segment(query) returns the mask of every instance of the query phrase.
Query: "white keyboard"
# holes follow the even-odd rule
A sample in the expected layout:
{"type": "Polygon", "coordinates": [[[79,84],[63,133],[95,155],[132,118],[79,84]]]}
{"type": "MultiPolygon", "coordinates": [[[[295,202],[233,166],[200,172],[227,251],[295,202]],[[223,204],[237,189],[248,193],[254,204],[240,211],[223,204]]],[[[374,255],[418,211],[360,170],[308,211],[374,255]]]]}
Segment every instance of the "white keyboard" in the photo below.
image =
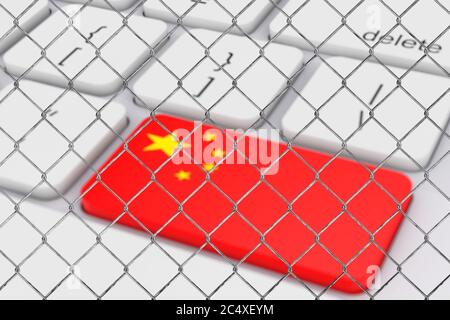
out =
{"type": "Polygon", "coordinates": [[[6,134],[0,135],[2,164],[0,168],[0,184],[4,187],[25,194],[32,193],[34,197],[45,198],[51,198],[65,193],[88,167],[114,139],[117,133],[121,132],[127,124],[126,111],[124,107],[115,103],[106,104],[107,100],[86,96],[82,97],[73,92],[66,92],[62,89],[24,80],[20,82],[20,86],[18,90],[11,86],[4,88],[0,95],[7,98],[2,100],[0,112],[0,125],[6,134]],[[41,109],[37,106],[50,106],[45,109],[41,109]],[[46,181],[41,181],[44,176],[46,181]]]}
{"type": "Polygon", "coordinates": [[[410,72],[402,81],[399,88],[395,74],[402,75],[406,70],[391,67],[392,74],[376,63],[366,62],[351,76],[346,84],[347,88],[342,89],[342,83],[361,61],[340,57],[327,59],[330,67],[323,63],[304,88],[282,120],[282,128],[288,137],[295,138],[298,143],[309,147],[335,153],[343,150],[360,159],[378,164],[386,162],[391,166],[405,170],[419,170],[427,167],[450,119],[450,95],[445,95],[442,99],[437,100],[450,86],[450,79],[415,71],[410,72]],[[418,96],[417,100],[410,95],[418,96]]]}
{"type": "Polygon", "coordinates": [[[213,45],[220,33],[202,30],[194,30],[193,34],[199,41],[186,34],[177,39],[159,58],[160,63],[153,64],[136,82],[132,89],[146,107],[167,113],[198,120],[205,119],[207,112],[215,123],[225,127],[236,128],[247,128],[258,122],[261,112],[269,113],[276,103],[281,91],[286,87],[286,83],[301,66],[303,55],[301,51],[295,48],[277,44],[271,44],[264,48],[265,58],[258,58],[263,45],[250,42],[244,37],[229,35],[224,36],[217,45],[213,45]],[[204,57],[205,47],[212,47],[209,54],[211,58],[196,64],[204,57]],[[260,79],[271,79],[271,82],[261,82],[260,79]],[[183,90],[179,90],[180,80],[183,85],[183,90]],[[247,71],[249,65],[253,66],[247,71]]]}
{"type": "Polygon", "coordinates": [[[0,53],[4,52],[8,48],[22,37],[51,13],[50,12],[47,1],[40,1],[35,4],[33,0],[24,0],[20,1],[12,0],[2,0],[0,4],[0,53]],[[18,18],[18,23],[15,27],[15,18],[18,18]]]}
{"type": "MultiPolygon", "coordinates": [[[[135,283],[140,282],[153,294],[158,293],[178,272],[179,265],[168,257],[167,252],[181,262],[194,253],[194,249],[161,239],[161,249],[153,245],[132,263],[129,272],[135,279],[123,274],[124,269],[150,242],[140,233],[88,217],[79,204],[79,189],[121,142],[152,111],[198,120],[211,119],[214,123],[226,128],[276,127],[295,144],[392,168],[407,173],[416,186],[413,204],[389,254],[382,276],[386,285],[376,298],[418,298],[431,291],[450,274],[450,247],[447,235],[449,230],[450,160],[446,156],[450,147],[448,124],[450,117],[450,54],[450,33],[438,36],[448,25],[448,15],[432,1],[422,1],[400,20],[418,39],[398,25],[389,37],[381,36],[396,25],[397,17],[377,1],[368,0],[349,15],[347,22],[353,31],[343,25],[335,35],[343,19],[334,9],[347,13],[357,2],[325,1],[283,1],[256,0],[249,7],[246,1],[219,1],[230,13],[225,12],[217,1],[167,0],[149,0],[142,4],[135,0],[95,0],[84,9],[82,0],[53,1],[65,12],[42,0],[25,1],[0,0],[0,63],[11,76],[0,75],[0,298],[149,298],[148,293],[135,283]],[[423,240],[430,230],[429,240],[441,251],[441,255],[423,240]],[[398,271],[394,262],[402,262],[402,274],[389,281],[398,271]],[[4,9],[19,17],[19,28],[14,27],[14,19],[4,9]],[[72,22],[76,29],[69,27],[67,15],[76,15],[72,22]],[[16,270],[38,290],[32,290],[16,270]],[[82,279],[93,291],[88,290],[76,278],[82,279]],[[378,42],[371,57],[368,48],[378,42]],[[65,89],[72,86],[83,95],[65,89]],[[69,270],[74,263],[80,269],[69,270]]],[[[213,292],[233,271],[230,264],[216,256],[201,252],[184,267],[185,274],[205,292],[213,292]]],[[[280,279],[281,275],[243,265],[238,272],[261,294],[268,292],[280,279]]],[[[267,299],[314,299],[313,295],[296,280],[288,278],[267,294],[267,299]]],[[[262,298],[238,276],[233,276],[213,299],[262,298]]],[[[157,298],[164,299],[185,297],[204,298],[203,294],[183,277],[177,277],[157,298]]],[[[311,285],[312,290],[323,299],[368,299],[368,295],[350,296],[311,285]]],[[[450,285],[447,281],[440,286],[432,298],[449,297],[450,285]]],[[[409,6],[406,1],[387,1],[399,15],[409,6]]]]}
{"type": "MultiPolygon", "coordinates": [[[[31,79],[63,87],[68,86],[70,81],[76,89],[92,94],[101,95],[111,94],[120,89],[124,81],[143,63],[149,58],[153,51],[153,46],[162,39],[167,27],[165,23],[142,17],[132,16],[124,27],[122,17],[113,11],[89,7],[82,11],[74,20],[75,29],[71,29],[61,34],[67,28],[67,16],[59,11],[54,14],[30,33],[34,41],[25,38],[5,54],[4,59],[7,70],[17,76],[25,76],[31,79]],[[41,52],[49,46],[44,58],[41,52]],[[123,59],[122,54],[126,54],[128,59],[123,59]]],[[[67,12],[76,12],[80,10],[79,6],[66,7],[67,12]]]]}
{"type": "MultiPolygon", "coordinates": [[[[137,2],[137,0],[108,0],[107,2],[103,0],[92,0],[90,3],[91,5],[105,8],[110,9],[119,10],[124,10],[129,8],[137,2]]],[[[84,0],[63,0],[66,2],[84,5],[87,2],[84,0]]]]}
{"type": "MultiPolygon", "coordinates": [[[[185,26],[210,29],[222,32],[229,31],[240,34],[253,32],[267,16],[273,7],[272,1],[264,0],[258,0],[249,2],[236,0],[227,1],[225,6],[219,2],[212,0],[202,0],[198,1],[186,0],[169,0],[164,2],[158,1],[147,1],[144,5],[144,14],[149,17],[158,18],[173,23],[183,22],[185,26]]],[[[279,3],[281,0],[274,0],[273,3],[279,3]]]]}
{"type": "Polygon", "coordinates": [[[357,7],[355,1],[347,2],[331,1],[332,7],[324,1],[309,1],[300,11],[296,10],[306,2],[302,0],[292,0],[287,3],[270,25],[270,35],[281,42],[295,45],[310,51],[317,49],[322,53],[352,57],[357,58],[361,60],[370,57],[370,48],[373,48],[373,54],[380,63],[407,68],[448,75],[450,64],[450,34],[441,34],[448,26],[448,14],[433,1],[420,1],[402,18],[402,13],[412,4],[409,0],[387,1],[393,11],[376,0],[365,1],[357,7]],[[353,11],[346,20],[347,26],[341,27],[343,18],[336,10],[343,12],[353,11]],[[428,54],[425,58],[425,48],[429,46],[428,54]],[[397,21],[401,21],[403,26],[397,26],[397,21]],[[431,22],[423,23],[424,19],[431,22]]]}

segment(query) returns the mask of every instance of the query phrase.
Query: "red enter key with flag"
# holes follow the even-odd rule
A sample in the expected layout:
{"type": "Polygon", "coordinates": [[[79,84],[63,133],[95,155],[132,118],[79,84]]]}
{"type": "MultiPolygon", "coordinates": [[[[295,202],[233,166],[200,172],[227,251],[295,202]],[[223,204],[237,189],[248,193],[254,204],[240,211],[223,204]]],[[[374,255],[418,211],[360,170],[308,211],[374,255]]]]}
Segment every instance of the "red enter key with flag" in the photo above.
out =
{"type": "Polygon", "coordinates": [[[235,133],[168,116],[159,116],[154,119],[148,119],[139,125],[126,144],[119,148],[82,189],[82,206],[88,214],[113,221],[199,248],[226,256],[240,263],[249,263],[285,274],[292,274],[301,279],[346,292],[356,293],[370,288],[391,244],[411,201],[412,182],[405,175],[390,170],[380,169],[313,151],[299,148],[289,149],[287,145],[235,133]]]}

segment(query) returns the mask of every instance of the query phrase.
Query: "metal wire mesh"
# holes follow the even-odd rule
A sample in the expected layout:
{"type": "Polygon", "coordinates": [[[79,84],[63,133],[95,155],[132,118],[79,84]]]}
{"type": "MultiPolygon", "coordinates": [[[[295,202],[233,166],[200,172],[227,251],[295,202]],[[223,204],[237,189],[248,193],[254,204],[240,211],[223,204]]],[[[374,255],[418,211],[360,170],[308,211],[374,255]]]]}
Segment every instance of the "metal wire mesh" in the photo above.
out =
{"type": "MultiPolygon", "coordinates": [[[[280,159],[288,153],[293,154],[316,174],[319,182],[331,193],[334,192],[320,181],[320,174],[339,157],[344,155],[358,162],[369,172],[374,173],[385,167],[396,152],[401,152],[418,167],[419,172],[414,176],[422,178],[416,180],[412,194],[418,193],[425,184],[431,186],[433,192],[443,198],[447,213],[438,220],[428,231],[405,212],[401,210],[401,204],[396,201],[399,206],[399,211],[405,218],[405,224],[409,224],[418,231],[423,240],[418,243],[400,260],[393,256],[388,252],[384,252],[388,261],[396,266],[396,272],[391,275],[375,290],[368,291],[354,279],[363,292],[363,298],[369,298],[374,299],[382,295],[383,291],[399,278],[403,279],[418,293],[421,298],[433,298],[434,294],[447,285],[450,277],[450,272],[434,286],[431,291],[425,292],[408,274],[404,272],[402,267],[415,257],[416,253],[426,246],[430,247],[444,260],[446,264],[450,265],[450,257],[431,241],[432,233],[441,228],[445,228],[445,224],[450,214],[449,209],[449,203],[450,199],[447,191],[434,182],[433,172],[448,161],[450,150],[443,150],[430,166],[424,167],[402,148],[402,142],[424,121],[430,121],[443,134],[443,140],[447,141],[450,137],[446,129],[441,127],[427,115],[431,108],[422,104],[415,97],[415,93],[402,86],[402,80],[424,59],[431,60],[435,65],[446,77],[450,76],[449,71],[431,56],[426,49],[420,59],[400,76],[391,71],[391,67],[376,56],[376,48],[381,44],[383,37],[371,46],[347,23],[349,19],[365,1],[356,1],[352,4],[347,12],[341,12],[333,1],[323,0],[323,3],[341,17],[341,24],[319,45],[315,45],[304,35],[306,30],[300,30],[291,24],[293,17],[303,11],[311,1],[305,1],[291,15],[283,10],[285,2],[280,3],[273,0],[266,0],[272,4],[274,13],[284,15],[286,19],[286,26],[275,35],[269,38],[264,46],[260,46],[260,42],[256,42],[252,33],[247,33],[238,23],[232,23],[211,46],[207,46],[197,39],[190,28],[186,26],[183,21],[197,6],[201,5],[203,1],[192,1],[189,9],[180,16],[162,0],[158,0],[163,4],[165,8],[175,16],[178,23],[171,25],[163,38],[155,46],[148,43],[127,24],[128,19],[134,15],[141,15],[142,9],[147,0],[138,0],[131,9],[125,12],[117,10],[113,4],[106,0],[104,2],[109,10],[113,11],[123,19],[123,24],[102,46],[98,47],[80,31],[75,21],[86,8],[92,4],[93,0],[87,1],[75,12],[67,12],[64,8],[65,2],[50,0],[53,12],[59,11],[67,17],[68,23],[67,27],[59,32],[56,38],[45,47],[41,47],[39,43],[33,39],[29,32],[25,30],[17,23],[6,33],[0,39],[4,39],[14,31],[19,30],[23,35],[40,48],[42,55],[28,70],[18,77],[14,76],[5,69],[2,71],[8,82],[14,82],[14,87],[8,95],[12,94],[16,90],[22,92],[42,114],[42,119],[27,131],[20,140],[16,140],[4,128],[0,127],[0,132],[9,138],[14,145],[14,150],[6,157],[0,160],[0,166],[4,165],[17,153],[28,160],[41,175],[42,179],[28,194],[16,196],[3,189],[1,192],[10,203],[13,212],[8,212],[0,223],[0,233],[14,217],[19,217],[33,230],[29,232],[36,233],[41,238],[41,242],[29,252],[23,260],[19,261],[10,258],[8,254],[0,249],[0,255],[13,266],[15,271],[0,283],[0,292],[5,291],[10,287],[18,284],[14,281],[19,279],[35,292],[41,298],[51,298],[58,289],[69,281],[75,287],[81,286],[92,296],[100,299],[104,297],[125,278],[135,284],[134,288],[145,293],[146,298],[157,299],[162,296],[164,292],[175,286],[178,279],[181,278],[195,288],[197,295],[193,296],[209,299],[214,298],[233,278],[237,278],[248,287],[255,296],[262,299],[269,299],[272,293],[288,279],[293,279],[297,285],[305,290],[310,298],[319,299],[324,298],[343,275],[351,276],[346,270],[350,263],[356,259],[368,246],[375,245],[379,250],[383,250],[376,242],[374,236],[383,226],[378,229],[375,233],[371,233],[346,207],[353,197],[363,190],[364,186],[348,201],[339,200],[344,208],[337,218],[342,215],[346,215],[367,232],[372,240],[346,264],[340,261],[338,257],[320,241],[320,235],[332,225],[333,221],[328,224],[324,229],[317,233],[311,228],[296,214],[297,219],[317,236],[316,245],[320,246],[342,266],[343,272],[326,287],[319,289],[304,281],[292,273],[281,275],[277,281],[263,290],[251,280],[247,279],[245,272],[240,268],[247,258],[262,245],[270,249],[273,254],[283,261],[282,256],[265,242],[264,237],[271,229],[263,233],[257,228],[236,209],[236,213],[262,238],[260,244],[251,251],[242,261],[234,262],[227,257],[210,241],[209,237],[214,231],[219,229],[226,222],[226,218],[215,227],[213,232],[207,233],[183,210],[183,206],[187,200],[181,202],[175,197],[162,185],[158,183],[157,179],[148,183],[155,183],[180,206],[180,210],[177,214],[185,217],[207,237],[204,245],[190,252],[182,261],[162,243],[159,234],[171,221],[169,221],[155,234],[146,229],[145,246],[139,250],[128,262],[121,258],[115,251],[105,244],[104,237],[111,228],[115,228],[120,217],[127,215],[134,218],[139,223],[138,219],[130,211],[126,210],[114,221],[101,230],[95,230],[87,220],[79,206],[81,200],[89,190],[82,194],[75,197],[68,197],[67,194],[63,194],[48,181],[47,176],[69,153],[74,154],[83,161],[89,172],[96,174],[100,177],[106,168],[98,172],[96,167],[84,159],[73,146],[97,121],[106,126],[115,136],[118,141],[127,145],[135,138],[139,131],[126,140],[120,132],[116,132],[100,116],[86,127],[75,139],[70,139],[46,118],[46,114],[51,111],[51,106],[42,106],[32,100],[20,86],[21,81],[26,78],[32,69],[44,59],[63,75],[69,84],[58,100],[62,98],[69,91],[74,92],[94,110],[99,114],[112,102],[125,95],[129,102],[133,99],[135,103],[142,105],[147,110],[146,114],[150,116],[149,122],[158,121],[155,117],[161,105],[179,91],[183,91],[202,108],[205,115],[199,124],[215,123],[210,115],[213,108],[202,105],[195,96],[183,87],[183,80],[196,70],[197,65],[193,66],[182,78],[178,78],[180,86],[155,108],[147,105],[141,97],[133,91],[129,83],[141,73],[149,64],[156,63],[162,66],[168,73],[173,74],[169,67],[160,59],[156,53],[160,47],[166,45],[168,39],[177,32],[189,34],[207,53],[225,35],[237,30],[239,34],[255,44],[262,50],[270,44],[276,41],[286,28],[291,28],[311,46],[311,55],[297,71],[292,76],[284,74],[278,69],[277,65],[264,55],[257,58],[263,59],[277,70],[286,81],[286,86],[266,107],[257,104],[239,88],[239,81],[235,88],[250,101],[260,115],[258,121],[244,130],[246,132],[259,128],[261,124],[278,132],[280,125],[272,120],[269,106],[290,91],[295,92],[296,96],[307,102],[309,101],[294,84],[296,79],[312,64],[319,62],[327,65],[342,81],[342,87],[338,90],[347,90],[352,96],[360,101],[371,115],[368,119],[361,124],[348,139],[342,139],[320,116],[321,109],[334,98],[335,94],[329,97],[324,97],[325,101],[321,107],[315,107],[312,103],[308,103],[317,116],[292,139],[282,136],[281,137],[289,146],[287,151],[279,155],[280,159]],[[409,130],[408,134],[402,139],[398,139],[395,134],[391,133],[387,127],[373,115],[373,111],[377,109],[383,103],[381,102],[373,108],[359,98],[357,93],[353,92],[347,85],[348,80],[369,60],[373,60],[380,65],[397,80],[397,86],[388,96],[397,91],[401,91],[418,104],[426,115],[424,119],[409,130]],[[296,137],[301,135],[315,122],[320,122],[334,135],[339,138],[342,145],[342,149],[334,153],[332,159],[319,171],[314,170],[301,155],[296,152],[292,146],[296,137]],[[369,121],[373,121],[397,142],[398,148],[376,166],[375,170],[369,169],[360,158],[347,148],[347,144],[369,121]],[[101,55],[102,49],[110,43],[122,29],[127,29],[148,47],[150,55],[129,77],[125,78],[101,55]],[[69,147],[65,153],[50,166],[48,170],[42,171],[20,148],[20,143],[28,137],[39,124],[44,122],[48,123],[65,140],[69,147]],[[72,30],[84,38],[89,45],[98,53],[75,77],[71,78],[61,71],[57,63],[48,58],[46,53],[68,30],[72,30]],[[74,85],[75,82],[92,63],[99,59],[122,81],[122,89],[112,95],[100,110],[93,106],[74,85]],[[331,39],[342,29],[348,30],[359,40],[361,44],[367,47],[367,57],[360,59],[360,64],[346,77],[341,75],[333,66],[328,63],[321,50],[327,43],[331,39]],[[206,291],[193,279],[184,270],[203,250],[208,245],[214,247],[221,260],[231,267],[232,271],[210,291],[206,291]],[[177,272],[169,277],[159,289],[153,291],[130,271],[131,266],[153,248],[158,248],[172,264],[176,266],[177,272]],[[56,220],[49,228],[43,228],[22,212],[22,207],[30,200],[35,190],[46,183],[58,196],[59,201],[63,204],[63,215],[56,220]],[[57,248],[47,240],[54,233],[68,220],[73,218],[88,230],[90,237],[95,237],[95,241],[73,262],[69,261],[57,248]],[[24,274],[22,269],[43,247],[55,254],[58,258],[68,269],[49,290],[44,291],[24,274]],[[106,289],[98,290],[90,285],[81,274],[83,269],[79,265],[88,258],[97,248],[102,248],[106,253],[104,269],[100,269],[97,274],[108,268],[107,261],[112,261],[121,268],[114,280],[107,284],[106,289]]],[[[396,18],[396,24],[389,30],[388,34],[399,27],[420,44],[421,40],[403,24],[403,20],[414,7],[418,4],[420,0],[413,1],[400,13],[392,8],[392,4],[387,1],[379,0],[379,5],[389,11],[396,18]]],[[[240,203],[253,192],[259,184],[264,184],[285,201],[288,208],[292,208],[292,202],[287,200],[264,178],[254,186],[237,202],[232,199],[211,180],[208,174],[202,186],[207,183],[214,187],[218,192],[237,208],[240,203]]],[[[227,2],[222,0],[210,0],[228,14],[231,22],[239,21],[239,17],[245,13],[257,0],[245,1],[247,4],[242,7],[242,11],[234,16],[227,8],[227,2]]],[[[221,61],[215,61],[213,57],[205,54],[204,59],[208,59],[221,70],[233,81],[239,80],[252,66],[256,60],[236,78],[224,69],[221,61]]],[[[6,12],[17,22],[41,0],[35,0],[18,16],[14,16],[0,0],[0,9],[6,12]]],[[[441,0],[421,0],[436,5],[447,15],[447,21],[450,14],[448,4],[441,0]]],[[[448,24],[446,28],[434,39],[430,42],[429,47],[443,38],[450,28],[448,24]]],[[[147,184],[140,192],[133,197],[131,201],[125,202],[116,195],[119,201],[127,208],[148,186],[147,184]]],[[[290,209],[274,222],[272,228],[288,215],[297,213],[290,209]]],[[[121,153],[128,153],[145,167],[140,158],[128,149],[124,149],[121,153]]],[[[146,168],[153,177],[163,169],[166,163],[156,170],[146,168]]],[[[291,266],[304,257],[312,249],[310,248],[299,256],[291,266]]],[[[372,182],[383,188],[373,177],[368,183],[372,182]]],[[[298,198],[313,186],[309,186],[296,198],[298,198]]],[[[224,156],[223,162],[231,156],[232,152],[224,156]]],[[[0,97],[0,104],[8,97],[0,97]]],[[[201,164],[197,163],[198,168],[204,170],[201,164]]],[[[444,96],[443,94],[435,103],[439,102],[444,96]]],[[[396,211],[386,223],[398,213],[396,211]]],[[[160,123],[161,127],[165,128],[164,123],[160,123]]],[[[433,265],[428,269],[433,272],[433,265]]],[[[199,187],[191,196],[193,198],[199,187]]],[[[223,134],[227,135],[225,129],[223,134]]],[[[260,169],[255,166],[256,171],[260,169]]],[[[168,134],[172,133],[167,129],[168,134]]],[[[104,183],[105,188],[109,187],[104,183]]],[[[224,98],[225,94],[218,102],[224,98]]],[[[103,183],[100,178],[99,183],[103,183]]]]}

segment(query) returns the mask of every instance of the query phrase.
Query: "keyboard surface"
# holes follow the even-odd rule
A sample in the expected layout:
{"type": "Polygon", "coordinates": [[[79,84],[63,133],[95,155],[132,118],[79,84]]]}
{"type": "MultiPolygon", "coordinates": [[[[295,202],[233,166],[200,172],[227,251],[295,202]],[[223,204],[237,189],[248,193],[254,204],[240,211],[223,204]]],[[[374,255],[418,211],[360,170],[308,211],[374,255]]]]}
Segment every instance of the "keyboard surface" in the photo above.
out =
{"type": "MultiPolygon", "coordinates": [[[[267,6],[268,1],[258,1],[241,16],[243,35],[235,28],[229,14],[214,15],[220,7],[212,0],[196,5],[195,1],[167,1],[177,14],[194,5],[192,12],[183,19],[186,28],[176,28],[176,20],[159,1],[147,1],[143,7],[133,8],[137,1],[116,0],[107,2],[124,14],[133,13],[126,28],[122,28],[123,18],[102,1],[95,1],[72,22],[80,29],[59,35],[67,26],[67,17],[51,4],[41,0],[21,20],[30,37],[14,32],[0,39],[0,195],[0,299],[20,297],[33,299],[84,298],[204,298],[212,293],[212,299],[261,298],[276,299],[369,299],[372,293],[376,299],[422,299],[431,293],[430,299],[449,298],[450,246],[448,241],[450,184],[449,81],[440,65],[448,70],[448,34],[438,35],[448,26],[448,13],[434,3],[423,1],[401,20],[418,38],[410,40],[408,31],[398,25],[391,38],[380,39],[380,35],[395,26],[396,16],[386,8],[380,8],[381,23],[368,25],[359,17],[373,14],[374,1],[369,1],[346,20],[355,33],[370,43],[381,41],[373,53],[380,58],[358,65],[369,56],[368,48],[347,28],[322,45],[320,58],[314,58],[313,46],[318,46],[342,23],[342,17],[322,1],[310,1],[286,29],[286,15],[267,6]],[[195,120],[211,119],[218,126],[238,129],[253,126],[263,135],[266,129],[277,128],[297,145],[335,156],[368,162],[404,174],[412,181],[414,198],[392,244],[381,270],[368,270],[368,276],[377,273],[374,287],[366,293],[351,295],[291,277],[282,280],[282,274],[241,263],[237,274],[227,259],[161,237],[154,245],[146,234],[90,216],[81,205],[80,189],[152,111],[195,120]],[[218,45],[208,51],[184,31],[189,30],[198,39],[218,45]],[[413,64],[424,56],[424,46],[438,37],[437,41],[417,66],[413,64]],[[298,75],[290,90],[284,90],[287,81],[294,74],[298,75]],[[429,24],[421,24],[423,12],[434,20],[429,24]],[[100,46],[104,61],[98,61],[94,46],[100,46]],[[133,79],[127,83],[128,89],[121,90],[124,78],[131,75],[133,79]],[[206,51],[213,58],[196,65],[206,51]],[[143,63],[154,54],[158,62],[143,63]],[[71,85],[83,94],[64,90],[71,85]],[[3,69],[15,77],[20,76],[19,85],[3,69]],[[295,29],[305,31],[306,41],[295,29]],[[266,59],[257,59],[262,49],[266,59]],[[220,35],[226,29],[231,31],[229,35],[220,35]],[[178,272],[183,261],[183,276],[178,272]],[[324,16],[315,20],[318,11],[324,16]],[[181,83],[184,90],[176,90],[181,83]]],[[[2,6],[17,14],[21,11],[16,1],[2,0],[0,8],[0,37],[14,26],[2,6]]],[[[84,0],[53,1],[71,15],[75,14],[84,0]]],[[[289,15],[304,1],[279,1],[289,15]]],[[[408,1],[389,1],[398,13],[408,9],[408,1]]],[[[231,1],[230,13],[235,14],[246,7],[240,1],[231,1]]],[[[352,4],[330,1],[338,10],[352,9],[352,4]]]]}
{"type": "Polygon", "coordinates": [[[195,41],[191,35],[183,35],[177,39],[173,43],[159,58],[160,63],[156,63],[143,73],[133,86],[132,90],[138,97],[144,107],[156,109],[161,112],[187,117],[196,120],[203,120],[208,109],[212,121],[223,127],[232,128],[247,128],[258,122],[262,111],[269,113],[276,103],[277,98],[285,87],[286,82],[302,65],[303,53],[298,49],[274,43],[264,48],[266,59],[257,59],[264,43],[256,44],[248,41],[244,36],[226,35],[210,51],[211,60],[206,60],[199,64],[195,64],[204,56],[204,46],[209,47],[220,37],[220,33],[203,30],[193,30],[193,34],[199,42],[195,41]],[[178,79],[182,79],[184,91],[176,91],[179,84],[178,79]],[[258,79],[272,79],[268,82],[262,82],[258,79]],[[184,52],[180,58],[180,51],[184,52]],[[236,85],[239,89],[233,90],[236,85]],[[249,65],[253,66],[247,71],[249,65]]]}
{"type": "Polygon", "coordinates": [[[342,3],[333,0],[331,6],[322,1],[311,1],[306,4],[301,0],[294,0],[289,2],[272,22],[270,26],[271,36],[282,42],[297,45],[307,50],[313,51],[314,46],[320,47],[321,52],[335,55],[339,55],[363,59],[370,57],[369,46],[374,46],[373,53],[380,63],[407,68],[415,66],[416,70],[422,70],[430,72],[442,73],[441,65],[448,69],[449,60],[448,47],[450,35],[441,32],[447,27],[448,13],[435,2],[420,1],[410,9],[411,0],[390,1],[388,6],[382,5],[376,0],[370,0],[355,8],[349,16],[345,17],[337,12],[347,12],[355,6],[353,1],[342,3]],[[299,12],[290,21],[290,27],[286,28],[286,18],[295,12],[299,12]],[[423,58],[425,47],[429,47],[428,51],[431,58],[423,58]],[[420,23],[427,16],[431,23],[420,23]],[[341,27],[343,18],[347,23],[345,27],[341,27]],[[408,14],[402,15],[407,10],[408,14]],[[382,37],[388,33],[388,37],[382,37]],[[401,21],[401,25],[396,24],[401,21]],[[297,11],[299,7],[303,8],[297,11]]]}
{"type": "Polygon", "coordinates": [[[124,28],[122,22],[123,18],[110,10],[90,7],[80,11],[81,6],[67,6],[64,12],[58,11],[53,14],[35,29],[30,32],[30,37],[22,40],[4,55],[3,60],[8,71],[17,76],[26,73],[26,77],[33,80],[64,87],[71,81],[77,90],[101,96],[111,94],[121,88],[124,79],[130,76],[148,57],[148,48],[156,45],[165,35],[167,25],[163,22],[136,16],[131,17],[128,21],[128,27],[124,28]],[[66,11],[70,13],[80,12],[74,20],[74,28],[67,29],[67,20],[66,11]],[[101,48],[102,59],[96,59],[97,53],[96,48],[101,48]],[[128,59],[123,59],[122,54],[126,55],[128,59]],[[44,49],[46,56],[41,56],[44,49]]]}
{"type": "Polygon", "coordinates": [[[50,13],[49,6],[47,1],[40,1],[34,5],[34,1],[23,1],[5,0],[0,4],[2,5],[0,13],[0,32],[1,36],[0,45],[0,52],[2,53],[21,38],[24,34],[18,28],[14,28],[14,21],[15,17],[20,17],[18,26],[25,31],[29,31],[45,19],[50,13]],[[26,9],[31,6],[29,10],[26,9]]]}

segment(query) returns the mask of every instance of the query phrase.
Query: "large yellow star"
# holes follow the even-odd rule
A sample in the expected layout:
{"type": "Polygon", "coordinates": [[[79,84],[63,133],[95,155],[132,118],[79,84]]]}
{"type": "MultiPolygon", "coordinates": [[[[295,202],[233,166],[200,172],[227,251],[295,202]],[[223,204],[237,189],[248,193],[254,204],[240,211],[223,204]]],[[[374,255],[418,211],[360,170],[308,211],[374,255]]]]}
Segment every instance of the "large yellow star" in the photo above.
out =
{"type": "MultiPolygon", "coordinates": [[[[177,133],[173,132],[175,133],[164,136],[160,136],[152,134],[148,134],[147,136],[153,143],[147,146],[143,150],[144,152],[157,151],[161,151],[165,153],[168,157],[172,156],[180,145],[180,143],[175,137],[177,133]]],[[[183,143],[182,148],[189,148],[191,144],[183,143]]]]}
{"type": "Polygon", "coordinates": [[[179,172],[175,173],[175,177],[180,181],[187,181],[191,179],[191,172],[183,171],[185,170],[180,170],[179,172]]]}

